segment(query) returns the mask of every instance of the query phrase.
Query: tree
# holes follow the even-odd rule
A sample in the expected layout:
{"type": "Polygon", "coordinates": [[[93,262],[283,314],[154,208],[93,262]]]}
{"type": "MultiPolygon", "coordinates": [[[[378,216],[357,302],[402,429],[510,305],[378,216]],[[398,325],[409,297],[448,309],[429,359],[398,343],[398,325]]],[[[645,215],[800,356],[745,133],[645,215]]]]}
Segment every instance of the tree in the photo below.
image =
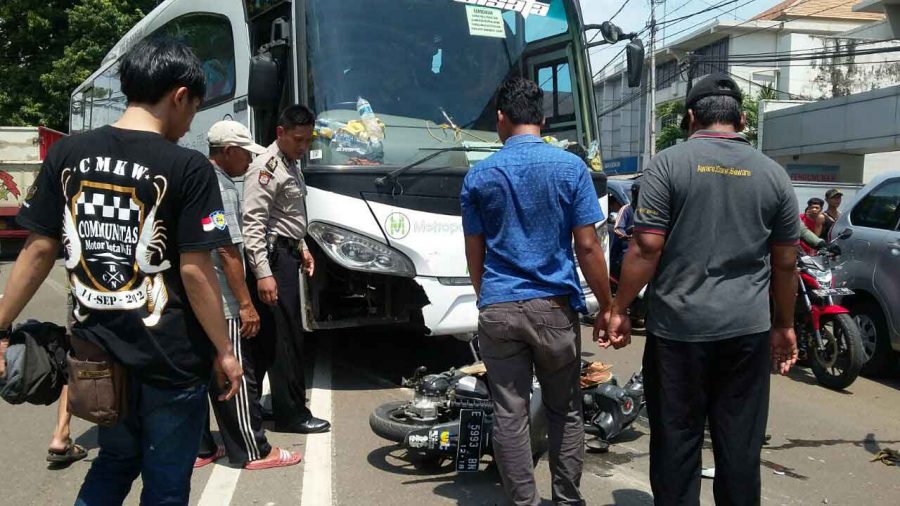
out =
{"type": "Polygon", "coordinates": [[[743,101],[743,110],[746,116],[746,124],[744,134],[754,147],[757,146],[758,138],[758,119],[759,102],[762,100],[772,100],[777,99],[777,92],[771,84],[760,89],[755,97],[746,97],[743,101]]]}
{"type": "Polygon", "coordinates": [[[66,11],[75,0],[49,0],[37,2],[30,0],[3,0],[0,4],[0,125],[23,125],[47,123],[45,112],[49,101],[46,91],[39,85],[39,76],[51,70],[53,59],[61,55],[69,39],[66,35],[67,22],[66,11]]]}
{"type": "Polygon", "coordinates": [[[69,98],[72,90],[98,68],[104,56],[129,29],[157,4],[157,0],[46,0],[39,2],[31,0],[4,0],[0,6],[0,102],[0,124],[15,125],[31,125],[40,124],[66,131],[68,126],[69,98]]]}

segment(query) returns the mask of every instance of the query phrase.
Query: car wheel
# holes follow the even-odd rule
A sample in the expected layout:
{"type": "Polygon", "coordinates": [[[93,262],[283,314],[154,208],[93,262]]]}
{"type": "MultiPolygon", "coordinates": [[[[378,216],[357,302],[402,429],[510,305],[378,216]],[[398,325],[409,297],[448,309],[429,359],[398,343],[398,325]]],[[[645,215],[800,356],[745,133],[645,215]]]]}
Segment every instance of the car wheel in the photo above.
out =
{"type": "Polygon", "coordinates": [[[850,310],[856,321],[861,333],[865,362],[860,373],[867,376],[881,376],[892,372],[897,363],[897,354],[892,350],[885,318],[880,308],[876,303],[867,300],[853,305],[850,310]]]}

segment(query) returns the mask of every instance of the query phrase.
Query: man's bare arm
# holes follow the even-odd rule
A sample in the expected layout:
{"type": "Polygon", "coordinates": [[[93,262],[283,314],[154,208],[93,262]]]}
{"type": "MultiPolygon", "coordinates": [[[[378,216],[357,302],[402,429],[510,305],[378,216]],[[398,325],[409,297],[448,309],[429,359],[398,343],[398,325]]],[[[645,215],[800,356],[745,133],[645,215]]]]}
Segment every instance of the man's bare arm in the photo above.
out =
{"type": "Polygon", "coordinates": [[[773,326],[777,328],[793,328],[794,311],[796,298],[797,279],[796,268],[796,245],[774,245],[771,252],[772,278],[772,289],[774,301],[774,317],[773,326]]]}
{"type": "Polygon", "coordinates": [[[591,224],[573,229],[574,249],[581,270],[600,306],[600,311],[605,312],[610,310],[612,302],[609,280],[608,269],[602,247],[597,237],[595,226],[591,224]]]}
{"type": "Polygon", "coordinates": [[[477,298],[480,298],[480,290],[484,273],[484,266],[486,251],[486,246],[484,236],[480,234],[479,235],[465,236],[465,250],[470,279],[472,283],[477,298]]]}
{"type": "Polygon", "coordinates": [[[665,242],[665,235],[658,233],[640,231],[636,232],[623,261],[616,297],[613,303],[613,314],[625,315],[628,308],[640,292],[653,278],[660,260],[665,242]]]}
{"type": "Polygon", "coordinates": [[[34,295],[49,273],[53,266],[60,247],[60,242],[56,239],[31,232],[13,267],[6,285],[3,299],[0,299],[0,328],[6,329],[11,325],[34,295]]]}
{"type": "Polygon", "coordinates": [[[217,379],[220,387],[225,387],[227,378],[229,390],[219,400],[231,399],[238,391],[242,370],[234,355],[233,347],[229,338],[223,310],[222,300],[212,260],[209,251],[193,251],[181,253],[181,277],[190,303],[199,322],[217,351],[217,379]]]}
{"type": "Polygon", "coordinates": [[[259,318],[253,305],[247,285],[243,261],[237,246],[232,245],[218,248],[217,250],[228,285],[232,293],[237,300],[240,310],[242,336],[247,338],[255,336],[259,329],[259,318]]]}

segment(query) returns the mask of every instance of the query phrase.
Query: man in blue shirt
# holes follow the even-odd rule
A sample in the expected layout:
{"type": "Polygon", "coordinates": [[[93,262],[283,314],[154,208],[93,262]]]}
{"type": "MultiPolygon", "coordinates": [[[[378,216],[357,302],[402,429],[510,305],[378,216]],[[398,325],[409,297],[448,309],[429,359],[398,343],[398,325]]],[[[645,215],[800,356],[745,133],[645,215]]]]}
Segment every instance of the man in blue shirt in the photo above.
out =
{"type": "Polygon", "coordinates": [[[460,194],[469,273],[479,300],[479,345],[486,364],[494,402],[493,446],[504,488],[513,504],[536,505],[540,502],[534,479],[528,417],[533,371],[540,382],[549,423],[550,461],[554,503],[584,504],[579,488],[582,469],[584,435],[579,384],[580,364],[580,328],[576,312],[587,312],[573,257],[573,245],[582,270],[606,317],[598,318],[594,333],[596,339],[607,320],[611,301],[607,267],[594,224],[604,220],[587,166],[577,156],[544,143],[540,137],[543,120],[543,93],[535,82],[515,77],[501,84],[497,96],[498,132],[505,145],[502,150],[476,165],[467,175],[460,194]]]}

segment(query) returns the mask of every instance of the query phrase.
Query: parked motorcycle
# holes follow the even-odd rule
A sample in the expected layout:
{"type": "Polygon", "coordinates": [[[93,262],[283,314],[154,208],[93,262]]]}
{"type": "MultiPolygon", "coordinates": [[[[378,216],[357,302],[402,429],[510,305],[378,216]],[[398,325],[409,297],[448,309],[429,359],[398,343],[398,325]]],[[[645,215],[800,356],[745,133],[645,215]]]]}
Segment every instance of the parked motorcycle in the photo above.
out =
{"type": "MultiPolygon", "coordinates": [[[[477,472],[483,455],[492,453],[493,404],[486,376],[488,372],[481,361],[474,343],[470,343],[476,361],[474,365],[430,375],[424,367],[420,367],[411,379],[403,384],[415,390],[414,398],[410,401],[388,402],[376,408],[369,418],[371,430],[380,437],[396,442],[413,454],[420,465],[438,467],[447,459],[454,460],[456,472],[477,472]]],[[[632,424],[645,404],[641,374],[637,373],[621,388],[603,365],[582,362],[582,401],[586,434],[590,435],[586,443],[590,449],[604,451],[611,441],[632,424]],[[608,380],[597,383],[598,377],[608,380]]],[[[529,408],[530,435],[534,465],[548,449],[548,426],[540,385],[534,377],[529,408]]]]}
{"type": "MultiPolygon", "coordinates": [[[[832,264],[840,254],[840,247],[833,241],[824,246],[818,256],[798,255],[799,279],[798,299],[795,311],[795,331],[797,335],[801,361],[808,361],[818,382],[827,388],[838,390],[846,388],[855,381],[864,362],[864,355],[861,332],[856,322],[849,314],[849,310],[835,303],[834,298],[854,294],[850,289],[833,287],[832,264]]],[[[836,239],[844,240],[850,237],[852,230],[846,228],[836,239]]]]}

